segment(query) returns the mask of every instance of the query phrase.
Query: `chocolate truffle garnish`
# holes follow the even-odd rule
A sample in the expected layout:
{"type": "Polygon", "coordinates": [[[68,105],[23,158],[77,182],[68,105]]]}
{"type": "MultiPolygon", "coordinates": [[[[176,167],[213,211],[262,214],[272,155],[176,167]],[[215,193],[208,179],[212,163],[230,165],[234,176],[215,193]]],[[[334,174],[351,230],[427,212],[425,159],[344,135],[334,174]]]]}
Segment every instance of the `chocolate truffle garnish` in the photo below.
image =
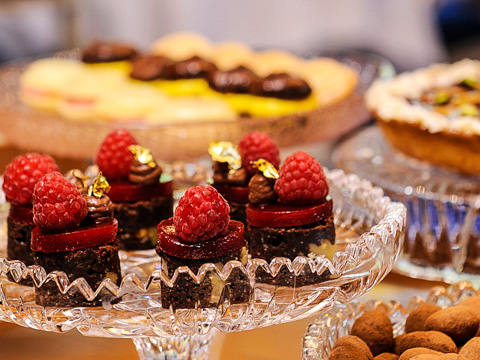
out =
{"type": "Polygon", "coordinates": [[[212,63],[205,60],[197,56],[195,56],[189,59],[177,62],[171,64],[166,66],[163,72],[163,78],[168,80],[189,79],[200,78],[204,78],[211,71],[216,70],[216,66],[212,63]]]}
{"type": "Polygon", "coordinates": [[[143,55],[135,58],[132,62],[132,71],[131,69],[130,77],[137,80],[145,81],[149,81],[161,78],[163,76],[163,72],[166,66],[171,64],[173,62],[171,60],[165,57],[157,55],[143,55]]]}
{"type": "Polygon", "coordinates": [[[219,70],[211,71],[207,76],[207,80],[211,88],[221,93],[247,93],[252,85],[254,81],[258,80],[258,76],[254,72],[247,68],[243,66],[238,67],[227,71],[223,71],[219,70]]]}
{"type": "Polygon", "coordinates": [[[249,194],[248,198],[250,203],[257,204],[267,204],[273,202],[278,198],[274,190],[275,179],[278,179],[278,172],[275,168],[271,163],[264,159],[260,159],[252,162],[252,165],[260,171],[252,177],[249,183],[249,194]]]}
{"type": "Polygon", "coordinates": [[[266,97],[273,97],[288,100],[298,100],[307,98],[312,93],[312,89],[307,82],[301,79],[292,77],[284,72],[279,74],[272,74],[264,78],[260,78],[253,82],[249,92],[254,95],[266,97]]]}
{"type": "Polygon", "coordinates": [[[159,182],[160,177],[162,173],[162,168],[156,163],[154,158],[149,149],[146,148],[139,145],[131,145],[127,148],[132,152],[134,158],[132,163],[130,167],[130,172],[128,178],[131,183],[142,185],[149,185],[154,184],[159,182]]]}
{"type": "Polygon", "coordinates": [[[373,310],[371,311],[367,311],[359,318],[355,322],[352,328],[351,334],[359,337],[368,345],[371,351],[374,356],[390,350],[394,344],[393,333],[393,327],[388,316],[384,311],[378,310],[373,310]]]}
{"type": "Polygon", "coordinates": [[[221,141],[219,142],[211,142],[208,151],[212,158],[213,163],[212,166],[214,172],[213,176],[213,180],[218,183],[225,183],[239,185],[245,184],[247,177],[246,169],[242,168],[242,161],[240,153],[239,153],[236,145],[230,142],[221,141]]]}
{"type": "Polygon", "coordinates": [[[86,197],[87,207],[87,220],[96,224],[102,223],[109,219],[113,218],[113,205],[110,199],[106,194],[110,189],[110,187],[105,177],[100,172],[96,179],[94,180],[92,184],[88,189],[88,193],[86,197]]]}
{"type": "Polygon", "coordinates": [[[110,42],[104,42],[96,40],[90,43],[87,47],[82,50],[81,56],[81,60],[86,63],[105,63],[125,60],[129,60],[136,56],[137,52],[132,46],[126,44],[110,42]]]}

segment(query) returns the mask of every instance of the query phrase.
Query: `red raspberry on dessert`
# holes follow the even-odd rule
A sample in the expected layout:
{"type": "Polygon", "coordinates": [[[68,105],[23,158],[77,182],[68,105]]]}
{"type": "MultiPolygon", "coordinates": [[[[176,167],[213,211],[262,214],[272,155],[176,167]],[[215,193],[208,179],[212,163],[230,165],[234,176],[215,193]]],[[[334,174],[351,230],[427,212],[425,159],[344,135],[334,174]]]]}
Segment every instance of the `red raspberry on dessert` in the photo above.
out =
{"type": "Polygon", "coordinates": [[[162,282],[161,294],[162,308],[192,308],[215,307],[227,300],[233,303],[246,302],[252,290],[247,276],[238,268],[233,269],[225,279],[217,279],[217,275],[206,276],[198,282],[193,280],[190,274],[184,272],[175,275],[177,268],[187,266],[196,275],[204,263],[220,264],[219,271],[223,269],[227,262],[234,260],[246,266],[247,258],[247,243],[244,236],[244,226],[240,221],[230,220],[229,214],[230,210],[227,202],[214,187],[210,186],[199,185],[188,189],[180,200],[173,217],[162,221],[158,225],[158,243],[156,249],[157,254],[162,258],[162,269],[168,277],[176,279],[173,286],[166,285],[162,282]]]}
{"type": "Polygon", "coordinates": [[[275,143],[267,134],[260,132],[253,132],[244,136],[239,142],[238,146],[242,159],[242,165],[246,168],[247,172],[250,176],[254,175],[258,170],[252,166],[251,162],[262,158],[270,162],[277,168],[279,167],[280,163],[279,149],[275,143]]]}
{"type": "MultiPolygon", "coordinates": [[[[247,235],[250,246],[249,250],[252,258],[262,258],[270,262],[276,257],[288,258],[293,261],[297,256],[313,257],[322,255],[326,256],[332,253],[331,248],[335,241],[335,228],[333,218],[333,202],[328,196],[329,188],[321,165],[310,154],[300,151],[288,156],[278,173],[272,165],[262,158],[254,163],[258,168],[257,174],[252,177],[249,184],[249,195],[250,202],[247,206],[247,235]]],[[[282,286],[301,286],[313,284],[326,280],[329,276],[328,272],[320,277],[306,269],[299,276],[285,268],[280,271],[275,277],[267,273],[258,274],[257,281],[282,286]]]]}
{"type": "Polygon", "coordinates": [[[162,176],[163,171],[161,166],[156,161],[150,150],[140,145],[127,130],[120,129],[111,132],[101,144],[95,159],[99,169],[108,180],[110,186],[109,197],[113,203],[114,215],[118,222],[119,229],[118,238],[121,250],[147,250],[155,247],[157,240],[155,229],[159,221],[171,217],[173,213],[173,183],[169,176],[162,176]]]}
{"type": "Polygon", "coordinates": [[[211,186],[200,185],[188,189],[185,194],[180,200],[175,212],[173,219],[177,236],[183,240],[189,242],[196,242],[206,240],[225,233],[228,229],[230,207],[225,199],[211,186]]]}
{"type": "Polygon", "coordinates": [[[316,161],[314,157],[303,151],[299,151],[287,157],[285,161],[282,165],[279,171],[279,177],[275,184],[274,188],[279,198],[280,202],[294,204],[312,204],[317,202],[326,197],[329,191],[328,185],[321,165],[316,161]]]}
{"type": "Polygon", "coordinates": [[[103,173],[106,178],[112,181],[120,179],[124,179],[128,177],[130,167],[133,161],[132,155],[128,146],[137,144],[137,142],[130,132],[124,129],[117,129],[108,134],[100,146],[100,147],[95,158],[95,162],[103,173]]]}
{"type": "MultiPolygon", "coordinates": [[[[65,178],[58,171],[43,176],[36,184],[33,195],[33,217],[37,226],[32,231],[31,242],[30,246],[33,253],[34,264],[40,266],[48,273],[55,271],[63,271],[71,283],[82,277],[93,289],[97,289],[102,283],[107,278],[118,286],[121,281],[120,262],[118,252],[118,244],[116,240],[118,225],[117,220],[113,218],[113,209],[110,199],[106,194],[109,190],[109,184],[100,172],[82,196],[76,185],[65,178]]],[[[101,291],[94,299],[87,300],[85,296],[74,287],[66,293],[62,293],[55,282],[49,282],[35,289],[35,302],[42,306],[68,307],[75,306],[101,306],[104,299],[101,291]]]]}
{"type": "Polygon", "coordinates": [[[33,153],[28,153],[23,155],[15,157],[7,166],[4,175],[3,190],[5,194],[7,201],[14,205],[23,205],[32,203],[32,195],[35,184],[41,177],[48,173],[60,170],[54,160],[48,155],[33,153]]]}
{"type": "Polygon", "coordinates": [[[34,220],[35,224],[43,230],[59,231],[78,227],[81,222],[87,215],[87,207],[85,199],[77,189],[75,185],[66,179],[58,172],[53,172],[46,175],[39,180],[35,186],[33,194],[33,204],[34,220]]]}

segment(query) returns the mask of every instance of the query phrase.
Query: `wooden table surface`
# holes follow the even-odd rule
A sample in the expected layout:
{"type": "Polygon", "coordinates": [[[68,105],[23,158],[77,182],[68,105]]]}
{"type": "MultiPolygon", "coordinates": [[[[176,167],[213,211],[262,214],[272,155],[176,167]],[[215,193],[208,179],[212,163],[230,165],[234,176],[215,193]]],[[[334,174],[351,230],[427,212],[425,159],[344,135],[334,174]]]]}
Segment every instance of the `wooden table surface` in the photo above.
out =
{"type": "MultiPolygon", "coordinates": [[[[12,360],[34,359],[39,360],[55,359],[84,360],[125,360],[138,358],[132,341],[127,339],[109,339],[85,337],[74,330],[64,334],[58,334],[23,328],[13,324],[0,322],[0,358],[12,360]]],[[[270,327],[237,333],[219,334],[215,339],[212,346],[210,359],[249,360],[282,360],[301,359],[301,341],[308,325],[314,317],[298,321],[270,327]]],[[[426,294],[431,286],[442,285],[437,283],[411,279],[390,273],[384,281],[362,297],[362,299],[399,300],[405,303],[410,296],[426,294]]],[[[21,151],[5,146],[0,146],[0,173],[8,162],[21,151]]],[[[63,171],[75,167],[83,167],[82,161],[72,165],[72,162],[60,161],[59,165],[63,171]]]]}

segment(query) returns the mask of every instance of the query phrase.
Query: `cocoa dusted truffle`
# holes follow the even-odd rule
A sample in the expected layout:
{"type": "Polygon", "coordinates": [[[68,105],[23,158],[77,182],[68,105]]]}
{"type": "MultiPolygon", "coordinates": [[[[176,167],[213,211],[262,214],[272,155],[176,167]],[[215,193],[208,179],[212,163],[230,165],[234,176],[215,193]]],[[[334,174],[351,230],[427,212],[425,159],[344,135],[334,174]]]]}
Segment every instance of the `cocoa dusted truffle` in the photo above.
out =
{"type": "Polygon", "coordinates": [[[467,360],[474,359],[478,359],[480,352],[480,339],[479,337],[475,337],[467,342],[462,348],[459,353],[460,357],[463,359],[467,360]]]}
{"type": "Polygon", "coordinates": [[[384,311],[378,310],[373,310],[371,311],[366,311],[361,317],[357,319],[352,328],[351,334],[359,337],[368,345],[371,351],[374,356],[390,350],[394,344],[393,335],[393,328],[388,316],[384,311]]]}
{"type": "Polygon", "coordinates": [[[130,73],[130,77],[137,80],[145,81],[149,81],[161,78],[164,70],[166,66],[171,64],[173,62],[171,60],[165,57],[157,55],[143,55],[135,58],[132,62],[132,69],[130,73]]]}
{"type": "Polygon", "coordinates": [[[356,349],[349,349],[342,347],[333,350],[328,357],[328,360],[369,360],[369,359],[365,354],[360,351],[356,349]]]}
{"type": "Polygon", "coordinates": [[[95,40],[82,50],[81,56],[81,60],[86,63],[102,63],[119,61],[132,59],[138,52],[131,46],[123,43],[106,42],[95,40]]]}
{"type": "Polygon", "coordinates": [[[186,60],[175,62],[166,66],[163,72],[163,78],[167,80],[189,79],[200,78],[204,78],[211,71],[216,70],[216,66],[212,63],[205,60],[197,56],[195,56],[186,60]]]}
{"type": "Polygon", "coordinates": [[[453,340],[447,335],[443,333],[436,331],[418,331],[407,334],[400,343],[399,350],[402,353],[411,348],[419,347],[423,347],[442,352],[444,353],[457,352],[457,348],[453,340]]]}
{"type": "Polygon", "coordinates": [[[416,356],[425,354],[436,355],[441,355],[445,353],[443,353],[438,351],[423,347],[414,347],[416,348],[411,348],[402,353],[400,357],[399,356],[399,360],[409,360],[415,357],[416,356]]]}
{"type": "Polygon", "coordinates": [[[425,325],[426,330],[434,330],[439,331],[451,337],[454,342],[458,345],[464,344],[473,337],[475,336],[479,327],[479,320],[473,312],[466,307],[458,306],[454,306],[452,307],[446,308],[434,313],[427,318],[425,325]]]}
{"type": "Polygon", "coordinates": [[[398,355],[390,353],[383,353],[378,355],[373,359],[376,360],[397,360],[399,358],[398,355]]]}
{"type": "Polygon", "coordinates": [[[250,88],[250,92],[254,95],[266,97],[271,97],[288,100],[306,99],[313,91],[306,81],[298,78],[294,78],[284,72],[279,74],[272,74],[264,78],[260,78],[253,82],[250,88]]]}
{"type": "Polygon", "coordinates": [[[347,335],[337,339],[332,349],[340,348],[344,348],[348,350],[352,349],[357,350],[365,355],[369,360],[373,359],[373,356],[367,344],[363,340],[356,336],[351,335],[347,335]]]}
{"type": "Polygon", "coordinates": [[[207,76],[207,80],[209,84],[210,88],[222,93],[247,93],[255,80],[256,82],[259,78],[254,72],[244,66],[240,66],[236,68],[226,71],[219,70],[211,71],[207,76]]]}
{"type": "Polygon", "coordinates": [[[442,309],[440,307],[435,305],[429,304],[422,304],[410,312],[406,321],[405,328],[405,332],[408,333],[416,331],[424,331],[426,330],[425,326],[425,322],[428,317],[432,314],[442,309]]]}

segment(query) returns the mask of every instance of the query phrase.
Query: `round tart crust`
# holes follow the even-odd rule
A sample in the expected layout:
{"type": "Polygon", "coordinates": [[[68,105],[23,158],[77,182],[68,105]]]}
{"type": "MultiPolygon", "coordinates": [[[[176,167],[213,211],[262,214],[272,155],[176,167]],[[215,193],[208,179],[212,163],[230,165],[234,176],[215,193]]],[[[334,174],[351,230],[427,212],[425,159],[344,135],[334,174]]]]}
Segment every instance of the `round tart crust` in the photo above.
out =
{"type": "Polygon", "coordinates": [[[439,87],[443,87],[456,84],[467,78],[480,78],[480,61],[466,59],[453,64],[438,64],[412,72],[402,74],[389,81],[378,80],[366,93],[367,106],[377,120],[380,128],[391,145],[402,152],[418,159],[427,161],[433,164],[444,166],[456,171],[472,175],[480,175],[480,119],[473,117],[461,116],[451,119],[420,104],[410,103],[407,98],[416,99],[425,91],[439,87]]]}

